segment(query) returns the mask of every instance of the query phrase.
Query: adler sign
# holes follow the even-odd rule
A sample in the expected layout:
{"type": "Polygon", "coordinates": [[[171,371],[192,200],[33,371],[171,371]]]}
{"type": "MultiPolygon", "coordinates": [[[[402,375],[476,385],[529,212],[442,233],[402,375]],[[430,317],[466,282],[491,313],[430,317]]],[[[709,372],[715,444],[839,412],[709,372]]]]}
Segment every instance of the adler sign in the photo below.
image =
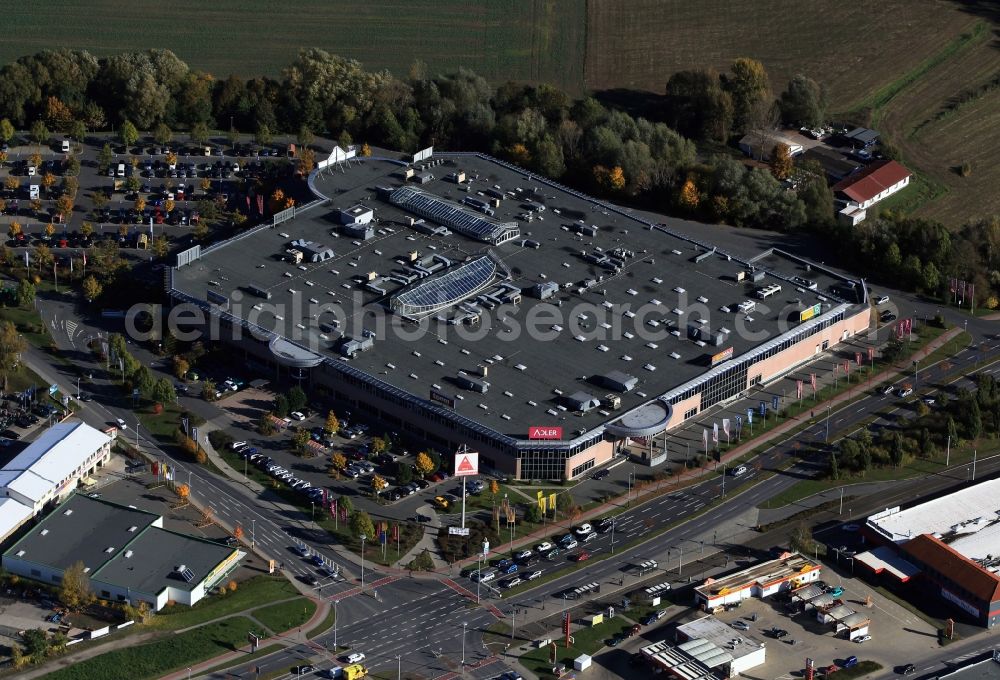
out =
{"type": "Polygon", "coordinates": [[[562,438],[563,434],[563,427],[534,426],[529,426],[528,436],[530,440],[558,440],[562,438]]]}

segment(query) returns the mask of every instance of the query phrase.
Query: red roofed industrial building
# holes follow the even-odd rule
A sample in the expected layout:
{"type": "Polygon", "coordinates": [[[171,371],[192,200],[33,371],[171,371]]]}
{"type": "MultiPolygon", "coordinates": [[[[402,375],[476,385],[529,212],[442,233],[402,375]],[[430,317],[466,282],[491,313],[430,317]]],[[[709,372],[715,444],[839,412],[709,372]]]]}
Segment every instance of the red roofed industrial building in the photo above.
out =
{"type": "Polygon", "coordinates": [[[862,170],[843,179],[833,187],[834,193],[847,202],[846,207],[840,211],[841,219],[845,219],[854,225],[865,219],[865,211],[873,205],[906,187],[909,183],[911,174],[905,167],[893,160],[884,160],[872,163],[862,170]]]}
{"type": "Polygon", "coordinates": [[[943,598],[971,615],[982,625],[991,628],[1000,622],[1000,577],[961,554],[942,541],[930,534],[922,534],[903,544],[900,549],[914,565],[921,568],[920,581],[930,590],[937,592],[943,598]]]}

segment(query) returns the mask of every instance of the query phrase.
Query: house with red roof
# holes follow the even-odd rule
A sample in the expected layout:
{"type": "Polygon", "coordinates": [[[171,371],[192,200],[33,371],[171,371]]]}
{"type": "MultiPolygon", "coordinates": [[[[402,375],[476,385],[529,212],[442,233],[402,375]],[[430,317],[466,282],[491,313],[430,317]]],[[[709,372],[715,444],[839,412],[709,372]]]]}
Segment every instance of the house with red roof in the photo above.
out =
{"type": "Polygon", "coordinates": [[[834,194],[848,203],[839,213],[839,217],[854,226],[865,219],[867,209],[882,200],[908,186],[912,174],[905,167],[893,160],[883,160],[872,163],[862,170],[843,179],[833,187],[834,194]]]}

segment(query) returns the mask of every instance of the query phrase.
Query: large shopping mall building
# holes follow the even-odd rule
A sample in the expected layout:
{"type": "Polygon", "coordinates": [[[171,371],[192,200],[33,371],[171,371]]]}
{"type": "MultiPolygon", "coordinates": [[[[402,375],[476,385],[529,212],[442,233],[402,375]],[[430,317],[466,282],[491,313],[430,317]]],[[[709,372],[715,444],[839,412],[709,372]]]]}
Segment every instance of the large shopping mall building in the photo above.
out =
{"type": "Polygon", "coordinates": [[[494,159],[474,154],[437,154],[415,159],[355,158],[337,149],[308,179],[316,198],[228,241],[180,253],[167,281],[172,303],[197,305],[248,358],[272,366],[275,377],[295,377],[326,390],[342,404],[445,452],[464,444],[478,450],[484,466],[521,478],[571,479],[610,459],[628,440],[656,438],[708,408],[731,400],[756,385],[767,384],[870,326],[870,310],[864,282],[847,280],[822,267],[770,249],[748,262],[714,245],[685,238],[669,226],[591,198],[494,159]]]}

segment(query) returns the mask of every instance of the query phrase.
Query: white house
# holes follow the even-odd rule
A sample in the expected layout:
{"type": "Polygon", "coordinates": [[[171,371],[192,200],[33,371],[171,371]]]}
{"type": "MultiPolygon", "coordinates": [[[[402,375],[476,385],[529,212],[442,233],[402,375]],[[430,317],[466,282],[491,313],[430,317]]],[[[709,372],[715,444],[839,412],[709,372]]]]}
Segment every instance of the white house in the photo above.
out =
{"type": "Polygon", "coordinates": [[[846,208],[840,211],[841,219],[849,219],[853,225],[864,219],[864,211],[884,199],[908,186],[912,174],[904,167],[894,160],[884,160],[870,164],[864,169],[843,179],[833,187],[833,192],[848,202],[846,208]]]}

